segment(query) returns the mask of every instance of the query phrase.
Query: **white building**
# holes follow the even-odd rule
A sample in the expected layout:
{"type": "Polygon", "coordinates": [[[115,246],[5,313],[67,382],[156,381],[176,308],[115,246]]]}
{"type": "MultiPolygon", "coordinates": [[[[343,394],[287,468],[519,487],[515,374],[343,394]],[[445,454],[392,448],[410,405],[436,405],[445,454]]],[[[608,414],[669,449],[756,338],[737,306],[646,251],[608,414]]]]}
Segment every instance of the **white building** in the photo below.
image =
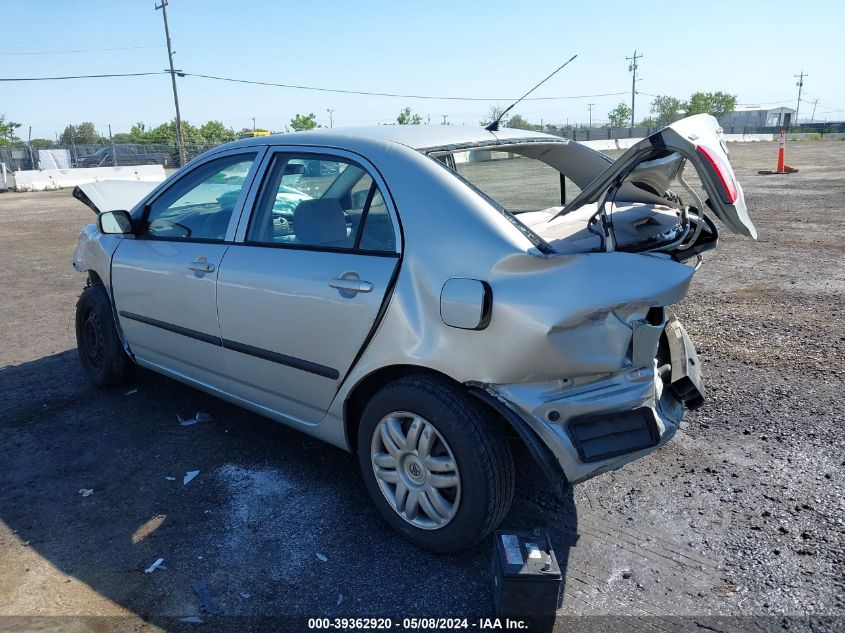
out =
{"type": "Polygon", "coordinates": [[[737,106],[734,111],[727,114],[720,118],[720,124],[727,129],[733,127],[737,129],[747,127],[751,128],[768,127],[788,127],[795,124],[794,117],[797,110],[787,107],[769,107],[758,105],[750,106],[737,106]]]}

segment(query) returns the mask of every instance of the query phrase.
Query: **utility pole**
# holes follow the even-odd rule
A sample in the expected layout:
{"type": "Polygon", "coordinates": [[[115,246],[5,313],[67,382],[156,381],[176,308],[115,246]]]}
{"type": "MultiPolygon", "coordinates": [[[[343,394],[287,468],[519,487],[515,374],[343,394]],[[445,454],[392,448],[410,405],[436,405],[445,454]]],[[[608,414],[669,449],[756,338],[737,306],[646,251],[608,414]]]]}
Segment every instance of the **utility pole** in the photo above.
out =
{"type": "Polygon", "coordinates": [[[586,105],[588,105],[589,117],[589,128],[592,128],[592,111],[593,107],[597,104],[593,103],[590,103],[586,105]]]}
{"type": "Polygon", "coordinates": [[[816,107],[819,101],[819,99],[815,99],[813,102],[813,109],[810,123],[812,124],[814,121],[814,114],[815,116],[816,107]]]}
{"type": "Polygon", "coordinates": [[[642,54],[638,55],[636,49],[632,57],[627,57],[625,58],[631,62],[629,65],[629,71],[633,73],[632,82],[631,105],[631,128],[634,128],[635,114],[635,99],[638,64],[636,61],[644,56],[642,54]]]}
{"type": "Polygon", "coordinates": [[[36,165],[35,165],[33,152],[31,142],[32,135],[31,131],[33,126],[29,125],[28,139],[27,143],[30,157],[30,161],[31,169],[36,169],[36,165]]]}
{"type": "Polygon", "coordinates": [[[798,116],[800,108],[801,96],[803,85],[803,81],[804,77],[809,76],[802,70],[799,75],[794,75],[794,77],[799,78],[799,81],[795,83],[798,88],[798,96],[796,108],[795,120],[794,125],[797,126],[798,124],[798,116]]]}
{"type": "Polygon", "coordinates": [[[155,6],[156,11],[161,9],[163,17],[169,61],[169,72],[171,76],[176,116],[176,135],[177,151],[179,155],[179,162],[180,166],[184,164],[185,160],[184,146],[182,139],[181,119],[176,81],[176,71],[173,62],[173,54],[166,12],[166,7],[168,4],[168,0],[161,0],[161,4],[155,6]]]}
{"type": "Polygon", "coordinates": [[[447,125],[447,119],[448,115],[447,114],[443,114],[442,117],[442,125],[447,125]]]}
{"type": "Polygon", "coordinates": [[[256,130],[256,117],[250,117],[253,123],[253,132],[257,131],[256,130]]]}
{"type": "Polygon", "coordinates": [[[327,108],[327,113],[329,114],[330,124],[330,128],[333,128],[333,114],[335,110],[330,108],[327,108]]]}
{"type": "Polygon", "coordinates": [[[117,160],[115,148],[113,138],[111,124],[108,124],[109,136],[110,148],[112,156],[112,163],[114,167],[117,167],[117,160]]]}

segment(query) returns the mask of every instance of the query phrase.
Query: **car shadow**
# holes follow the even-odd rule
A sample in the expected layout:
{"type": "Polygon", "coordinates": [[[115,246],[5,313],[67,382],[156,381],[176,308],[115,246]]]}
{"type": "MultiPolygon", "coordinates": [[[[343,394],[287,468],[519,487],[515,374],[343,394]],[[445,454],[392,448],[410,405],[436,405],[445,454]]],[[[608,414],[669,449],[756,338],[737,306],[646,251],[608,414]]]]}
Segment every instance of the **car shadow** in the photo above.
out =
{"type": "MultiPolygon", "coordinates": [[[[183,616],[217,621],[216,628],[238,630],[292,618],[343,617],[466,617],[473,621],[493,615],[491,571],[492,537],[457,555],[434,555],[408,544],[383,522],[367,496],[354,456],[176,382],[139,369],[127,385],[107,390],[93,389],[82,374],[74,350],[0,369],[0,399],[5,405],[0,431],[0,515],[4,565],[0,574],[0,613],[33,614],[23,594],[50,593],[50,606],[39,612],[77,614],[128,612],[165,629],[181,628],[183,616]],[[194,584],[205,582],[215,615],[204,613],[194,584]],[[177,417],[192,418],[198,411],[208,413],[213,420],[183,426],[177,417]],[[160,557],[165,567],[144,573],[160,557]],[[200,471],[187,485],[183,480],[190,471],[200,471]],[[79,582],[96,592],[80,592],[79,582]]],[[[576,514],[571,492],[555,499],[526,450],[516,444],[517,492],[504,529],[547,528],[564,575],[576,532],[576,514]]]]}

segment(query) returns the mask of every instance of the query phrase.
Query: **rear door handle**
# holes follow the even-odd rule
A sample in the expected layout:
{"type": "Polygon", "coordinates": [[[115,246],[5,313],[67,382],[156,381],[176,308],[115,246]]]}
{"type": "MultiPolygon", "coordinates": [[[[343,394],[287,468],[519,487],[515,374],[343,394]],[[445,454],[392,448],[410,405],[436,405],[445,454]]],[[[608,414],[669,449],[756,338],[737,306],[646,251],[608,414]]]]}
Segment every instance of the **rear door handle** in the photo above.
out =
{"type": "Polygon", "coordinates": [[[189,269],[194,271],[206,273],[210,273],[215,270],[215,266],[207,261],[207,257],[199,257],[187,266],[189,269]]]}
{"type": "Polygon", "coordinates": [[[373,289],[373,284],[368,281],[356,279],[340,278],[335,278],[329,281],[329,286],[342,291],[357,293],[370,293],[373,289]]]}

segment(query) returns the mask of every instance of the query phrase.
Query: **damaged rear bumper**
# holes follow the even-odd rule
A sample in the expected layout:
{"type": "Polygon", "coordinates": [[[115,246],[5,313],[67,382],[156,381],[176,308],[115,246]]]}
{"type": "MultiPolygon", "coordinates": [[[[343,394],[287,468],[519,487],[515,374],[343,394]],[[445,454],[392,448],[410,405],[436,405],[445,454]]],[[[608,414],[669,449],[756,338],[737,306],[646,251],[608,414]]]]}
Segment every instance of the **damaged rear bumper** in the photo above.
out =
{"type": "Polygon", "coordinates": [[[673,437],[682,420],[685,407],[692,409],[703,404],[704,394],[696,352],[691,340],[678,320],[672,315],[663,328],[671,362],[661,367],[654,361],[647,367],[629,368],[615,374],[546,382],[487,386],[485,399],[502,411],[524,439],[529,428],[538,447],[525,442],[551,478],[553,467],[572,484],[614,469],[655,451],[673,437]]]}

